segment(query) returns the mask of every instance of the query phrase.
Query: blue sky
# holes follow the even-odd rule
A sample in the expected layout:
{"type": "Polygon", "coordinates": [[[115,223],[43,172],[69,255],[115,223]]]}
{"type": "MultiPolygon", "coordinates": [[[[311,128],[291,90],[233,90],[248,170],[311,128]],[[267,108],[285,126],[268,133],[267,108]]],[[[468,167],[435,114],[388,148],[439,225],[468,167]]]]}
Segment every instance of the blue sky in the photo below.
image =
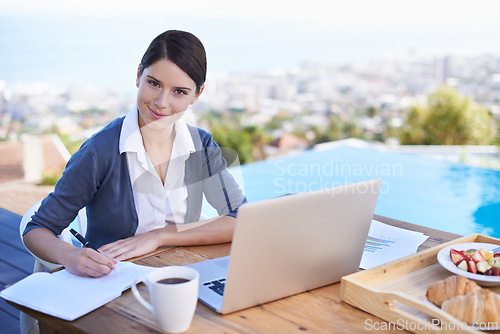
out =
{"type": "Polygon", "coordinates": [[[332,1],[317,0],[299,1],[274,1],[270,0],[236,1],[222,0],[206,1],[194,0],[190,1],[150,0],[131,2],[108,0],[49,0],[0,1],[0,80],[15,81],[48,81],[52,83],[103,85],[119,89],[132,89],[137,65],[149,42],[158,34],[167,29],[179,29],[191,31],[202,40],[207,50],[209,62],[209,72],[242,72],[297,65],[304,61],[340,63],[378,58],[401,58],[409,54],[442,56],[449,54],[472,55],[486,52],[500,54],[500,45],[497,41],[500,34],[500,1],[492,0],[467,1],[463,0],[431,0],[409,1],[385,0],[372,1],[366,0],[332,1]]]}
{"type": "Polygon", "coordinates": [[[0,10],[5,13],[33,13],[39,15],[55,13],[64,15],[105,16],[119,16],[126,15],[137,16],[148,15],[152,17],[164,17],[170,15],[186,15],[220,17],[277,18],[297,18],[317,20],[338,20],[346,22],[405,22],[410,21],[422,23],[435,21],[444,22],[496,22],[498,10],[500,6],[496,0],[480,0],[472,2],[467,0],[423,0],[415,1],[381,0],[376,1],[362,0],[338,1],[311,0],[305,1],[257,0],[236,2],[229,0],[214,0],[210,1],[194,0],[181,2],[168,0],[147,0],[139,2],[126,2],[118,0],[20,0],[13,2],[0,2],[0,10]]]}

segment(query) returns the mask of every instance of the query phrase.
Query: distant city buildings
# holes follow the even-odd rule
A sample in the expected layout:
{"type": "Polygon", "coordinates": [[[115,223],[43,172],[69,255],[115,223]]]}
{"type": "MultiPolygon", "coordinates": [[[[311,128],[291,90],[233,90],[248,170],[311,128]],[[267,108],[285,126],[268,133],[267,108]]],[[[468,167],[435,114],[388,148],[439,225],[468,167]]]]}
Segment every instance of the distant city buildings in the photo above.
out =
{"type": "MultiPolygon", "coordinates": [[[[356,118],[357,126],[367,131],[380,132],[388,126],[397,127],[403,125],[406,107],[425,100],[426,96],[442,83],[453,86],[462,94],[467,95],[490,110],[495,117],[500,118],[500,55],[483,55],[474,57],[463,57],[453,56],[426,58],[411,56],[406,59],[373,61],[361,64],[339,65],[331,64],[305,63],[300,66],[258,73],[210,73],[204,94],[194,107],[195,113],[236,111],[241,113],[241,121],[246,125],[266,125],[278,116],[282,121],[280,127],[272,134],[276,139],[300,126],[323,126],[330,115],[337,115],[343,119],[356,118]],[[369,107],[374,112],[370,116],[369,107]]],[[[79,138],[86,138],[117,116],[125,114],[135,100],[135,96],[119,95],[119,92],[100,91],[87,87],[73,87],[69,88],[53,87],[43,83],[15,83],[0,81],[0,140],[16,140],[21,133],[49,133],[55,130],[79,138]]]]}

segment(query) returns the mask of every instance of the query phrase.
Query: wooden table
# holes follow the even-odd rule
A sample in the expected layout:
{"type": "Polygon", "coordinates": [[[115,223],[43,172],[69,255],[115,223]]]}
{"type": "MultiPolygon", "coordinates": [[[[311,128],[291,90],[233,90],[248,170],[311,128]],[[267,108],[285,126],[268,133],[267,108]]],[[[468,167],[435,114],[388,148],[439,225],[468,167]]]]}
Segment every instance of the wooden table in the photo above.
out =
{"type": "MultiPolygon", "coordinates": [[[[372,323],[383,323],[384,321],[345,303],[340,300],[340,282],[252,308],[225,315],[219,315],[199,302],[189,333],[365,333],[365,320],[370,319],[372,323]]],[[[162,333],[158,327],[154,316],[139,303],[128,289],[122,296],[94,311],[74,321],[70,322],[53,317],[16,305],[21,310],[38,319],[42,333],[162,333]]],[[[146,256],[133,260],[138,264],[157,267],[169,265],[184,265],[229,254],[230,244],[184,247],[164,247],[146,256]]],[[[429,238],[420,246],[419,251],[458,238],[458,235],[399,221],[377,215],[373,218],[391,225],[425,233],[429,238]]],[[[381,330],[376,333],[409,333],[405,331],[387,331],[381,330]]],[[[147,295],[145,284],[140,284],[138,289],[147,295]]]]}

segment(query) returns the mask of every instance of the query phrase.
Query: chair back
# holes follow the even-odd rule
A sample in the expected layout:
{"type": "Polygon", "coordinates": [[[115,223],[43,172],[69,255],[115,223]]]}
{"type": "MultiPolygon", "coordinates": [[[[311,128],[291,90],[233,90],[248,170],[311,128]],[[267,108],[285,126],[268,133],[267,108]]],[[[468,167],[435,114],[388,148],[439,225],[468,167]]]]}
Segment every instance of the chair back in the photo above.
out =
{"type": "MultiPolygon", "coordinates": [[[[21,241],[24,243],[22,236],[26,226],[35,212],[39,207],[42,201],[39,201],[31,206],[26,212],[22,218],[20,225],[20,233],[21,241]]],[[[39,258],[30,251],[25,245],[26,249],[33,255],[36,261],[35,262],[34,272],[43,271],[46,269],[51,270],[56,268],[61,267],[61,265],[49,262],[39,258]]],[[[79,234],[85,235],[87,227],[87,220],[85,207],[79,211],[79,212],[76,218],[78,222],[79,228],[79,234]]],[[[68,227],[62,231],[58,238],[68,243],[73,244],[71,236],[68,227]]]]}

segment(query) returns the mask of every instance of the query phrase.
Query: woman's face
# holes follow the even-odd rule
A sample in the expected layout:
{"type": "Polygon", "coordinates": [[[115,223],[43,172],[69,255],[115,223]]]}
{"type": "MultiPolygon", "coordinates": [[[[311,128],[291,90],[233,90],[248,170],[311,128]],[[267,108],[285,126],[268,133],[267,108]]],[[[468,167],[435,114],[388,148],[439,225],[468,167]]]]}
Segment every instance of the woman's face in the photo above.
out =
{"type": "Polygon", "coordinates": [[[196,84],[187,74],[171,61],[166,59],[161,59],[145,69],[141,76],[138,71],[136,84],[138,88],[137,104],[140,115],[139,122],[140,127],[147,125],[152,128],[158,129],[162,129],[171,124],[182,117],[187,108],[196,101],[203,91],[203,85],[198,93],[196,93],[196,84]]]}

